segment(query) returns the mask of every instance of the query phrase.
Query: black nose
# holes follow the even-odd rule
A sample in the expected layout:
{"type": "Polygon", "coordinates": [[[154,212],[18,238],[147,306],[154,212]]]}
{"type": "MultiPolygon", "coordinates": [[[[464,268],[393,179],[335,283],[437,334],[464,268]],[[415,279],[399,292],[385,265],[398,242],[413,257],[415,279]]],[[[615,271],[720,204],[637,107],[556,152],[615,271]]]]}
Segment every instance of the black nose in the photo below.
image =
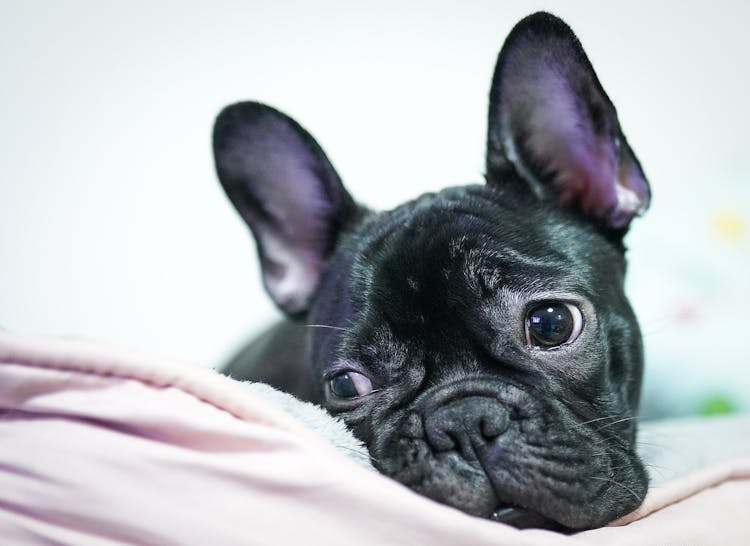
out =
{"type": "Polygon", "coordinates": [[[451,401],[436,408],[425,416],[425,432],[427,440],[433,450],[440,452],[454,450],[459,451],[465,459],[476,459],[477,451],[500,436],[507,430],[509,422],[508,410],[497,400],[484,396],[471,396],[451,401]]]}

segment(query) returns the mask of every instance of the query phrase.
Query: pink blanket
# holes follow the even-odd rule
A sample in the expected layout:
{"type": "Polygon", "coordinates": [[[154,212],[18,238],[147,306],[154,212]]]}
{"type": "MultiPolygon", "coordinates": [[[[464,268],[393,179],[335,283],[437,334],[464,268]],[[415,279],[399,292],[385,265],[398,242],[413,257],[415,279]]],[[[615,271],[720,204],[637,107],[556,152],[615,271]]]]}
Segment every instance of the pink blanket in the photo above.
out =
{"type": "Polygon", "coordinates": [[[652,489],[641,508],[613,526],[566,536],[539,530],[518,530],[502,524],[475,518],[427,499],[390,480],[357,465],[289,415],[215,372],[84,343],[23,338],[0,331],[0,535],[2,544],[141,545],[189,544],[204,545],[264,544],[392,544],[553,545],[614,544],[750,544],[750,457],[730,460],[685,475],[652,489]]]}

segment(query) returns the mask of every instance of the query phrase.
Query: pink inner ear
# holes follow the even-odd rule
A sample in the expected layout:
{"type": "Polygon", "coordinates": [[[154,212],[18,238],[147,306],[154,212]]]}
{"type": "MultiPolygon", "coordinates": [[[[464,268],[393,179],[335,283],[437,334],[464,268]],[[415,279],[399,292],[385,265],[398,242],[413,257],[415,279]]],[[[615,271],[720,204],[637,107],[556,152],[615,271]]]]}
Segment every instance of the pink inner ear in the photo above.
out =
{"type": "Polygon", "coordinates": [[[262,250],[264,269],[264,283],[267,290],[276,303],[288,312],[293,314],[304,310],[316,288],[325,259],[331,205],[325,202],[316,172],[318,165],[295,133],[286,125],[282,124],[274,128],[273,138],[257,139],[252,153],[245,157],[245,161],[252,162],[248,169],[256,169],[256,179],[268,182],[264,184],[258,184],[255,189],[271,222],[258,221],[254,229],[262,250]]]}
{"type": "MultiPolygon", "coordinates": [[[[551,133],[529,141],[530,148],[538,148],[533,154],[544,161],[555,175],[551,182],[561,204],[568,205],[575,202],[586,215],[604,220],[616,230],[626,227],[632,218],[644,212],[648,205],[648,192],[645,178],[631,155],[617,158],[616,144],[609,138],[588,138],[574,129],[568,136],[551,133]]],[[[629,150],[623,151],[629,155],[629,150]]]]}
{"type": "MultiPolygon", "coordinates": [[[[562,69],[541,66],[519,66],[516,77],[503,82],[502,93],[506,115],[505,128],[515,135],[527,135],[526,141],[513,143],[521,153],[508,154],[521,173],[539,188],[548,183],[562,205],[576,204],[586,215],[606,221],[613,228],[625,228],[634,216],[644,211],[648,204],[648,188],[646,180],[626,143],[622,147],[611,135],[619,132],[615,110],[610,104],[603,102],[595,104],[610,116],[609,125],[595,129],[584,104],[571,87],[573,78],[562,69]],[[525,159],[530,165],[521,164],[525,159]]],[[[592,101],[605,101],[606,97],[593,97],[592,101]]]]}
{"type": "Polygon", "coordinates": [[[650,196],[648,183],[630,148],[626,145],[624,150],[620,151],[620,162],[617,172],[617,206],[615,210],[615,214],[611,216],[611,223],[616,227],[626,227],[631,219],[644,213],[650,204],[650,196]]]}
{"type": "Polygon", "coordinates": [[[306,307],[317,286],[322,266],[319,256],[314,250],[302,247],[290,246],[289,242],[279,238],[271,231],[267,231],[258,239],[263,250],[264,270],[264,283],[267,290],[275,302],[288,312],[292,314],[303,311],[306,307]]]}
{"type": "Polygon", "coordinates": [[[539,82],[534,79],[528,80],[524,83],[534,82],[532,88],[507,89],[507,92],[523,93],[525,97],[524,110],[531,113],[527,118],[514,121],[525,126],[530,135],[523,148],[530,160],[542,168],[542,178],[553,177],[549,181],[560,202],[565,205],[576,202],[586,214],[597,216],[616,207],[617,198],[613,183],[616,160],[613,145],[595,136],[589,120],[584,118],[564,76],[556,71],[551,71],[538,76],[539,82]]]}

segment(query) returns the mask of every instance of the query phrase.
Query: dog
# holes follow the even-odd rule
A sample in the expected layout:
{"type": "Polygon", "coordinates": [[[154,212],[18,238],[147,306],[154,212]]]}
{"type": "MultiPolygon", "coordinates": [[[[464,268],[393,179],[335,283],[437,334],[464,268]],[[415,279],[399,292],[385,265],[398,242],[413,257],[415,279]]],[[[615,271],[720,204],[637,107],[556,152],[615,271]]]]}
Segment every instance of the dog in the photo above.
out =
{"type": "Polygon", "coordinates": [[[251,343],[223,371],[233,377],[267,382],[304,400],[316,402],[344,421],[366,445],[378,470],[430,498],[473,515],[525,527],[578,530],[602,526],[638,507],[647,489],[648,477],[634,447],[643,363],[642,339],[637,321],[623,290],[626,265],[624,239],[632,220],[647,209],[651,195],[643,169],[622,132],[616,112],[575,35],[563,21],[545,12],[522,19],[511,31],[500,52],[490,89],[485,183],[448,188],[421,196],[390,211],[374,212],[354,202],[321,147],[299,123],[271,107],[251,101],[230,105],[218,115],[212,136],[217,172],[224,190],[254,235],[266,291],[288,318],[251,343]]]}

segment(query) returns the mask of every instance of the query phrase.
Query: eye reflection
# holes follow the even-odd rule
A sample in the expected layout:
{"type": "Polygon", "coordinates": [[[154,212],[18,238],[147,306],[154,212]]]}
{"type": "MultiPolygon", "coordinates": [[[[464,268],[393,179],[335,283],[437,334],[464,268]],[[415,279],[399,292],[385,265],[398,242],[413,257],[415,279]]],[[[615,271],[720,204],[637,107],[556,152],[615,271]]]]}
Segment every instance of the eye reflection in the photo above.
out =
{"type": "Polygon", "coordinates": [[[543,348],[554,348],[572,342],[580,335],[583,325],[583,318],[580,310],[572,304],[564,302],[544,302],[532,308],[529,312],[525,321],[527,345],[543,348]]]}

